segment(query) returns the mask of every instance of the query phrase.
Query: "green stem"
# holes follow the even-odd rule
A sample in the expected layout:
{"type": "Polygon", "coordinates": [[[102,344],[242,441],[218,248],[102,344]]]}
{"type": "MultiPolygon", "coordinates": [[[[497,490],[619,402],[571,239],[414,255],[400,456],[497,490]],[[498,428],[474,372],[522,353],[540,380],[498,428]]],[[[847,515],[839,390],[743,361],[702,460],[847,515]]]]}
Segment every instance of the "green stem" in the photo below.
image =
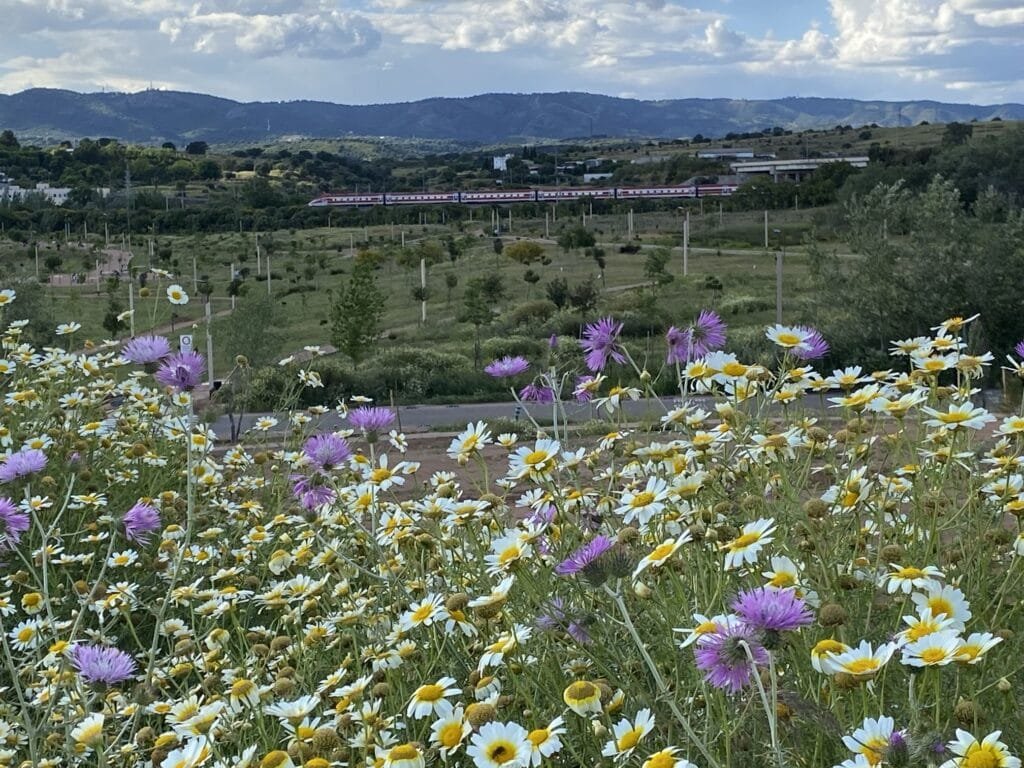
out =
{"type": "Polygon", "coordinates": [[[679,708],[668,689],[661,674],[646,648],[645,644],[637,632],[621,594],[604,585],[604,590],[614,601],[623,620],[625,626],[654,680],[660,696],[666,697],[666,703],[690,740],[706,760],[708,768],[721,768],[720,764],[714,758],[694,730],[686,717],[679,708]]]}

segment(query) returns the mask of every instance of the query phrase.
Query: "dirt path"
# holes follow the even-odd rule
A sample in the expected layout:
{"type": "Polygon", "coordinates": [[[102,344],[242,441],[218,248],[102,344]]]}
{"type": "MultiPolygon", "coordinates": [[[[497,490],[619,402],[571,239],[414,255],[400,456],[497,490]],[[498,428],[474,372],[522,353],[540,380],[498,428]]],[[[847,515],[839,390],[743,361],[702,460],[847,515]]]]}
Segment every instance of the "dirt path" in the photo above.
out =
{"type": "Polygon", "coordinates": [[[97,268],[91,271],[74,273],[78,277],[77,281],[72,281],[73,274],[58,273],[49,275],[49,284],[55,286],[64,286],[98,284],[104,275],[125,274],[133,255],[130,251],[110,248],[102,251],[102,257],[97,263],[97,268]]]}

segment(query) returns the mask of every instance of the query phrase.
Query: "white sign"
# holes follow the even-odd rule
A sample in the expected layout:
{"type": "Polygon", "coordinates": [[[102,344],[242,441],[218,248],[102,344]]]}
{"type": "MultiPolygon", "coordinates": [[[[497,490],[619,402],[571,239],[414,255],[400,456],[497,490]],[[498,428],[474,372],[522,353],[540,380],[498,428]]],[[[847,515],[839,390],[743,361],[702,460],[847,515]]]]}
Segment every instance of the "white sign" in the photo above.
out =
{"type": "Polygon", "coordinates": [[[183,353],[193,352],[193,336],[190,334],[181,334],[179,339],[180,351],[183,353]]]}

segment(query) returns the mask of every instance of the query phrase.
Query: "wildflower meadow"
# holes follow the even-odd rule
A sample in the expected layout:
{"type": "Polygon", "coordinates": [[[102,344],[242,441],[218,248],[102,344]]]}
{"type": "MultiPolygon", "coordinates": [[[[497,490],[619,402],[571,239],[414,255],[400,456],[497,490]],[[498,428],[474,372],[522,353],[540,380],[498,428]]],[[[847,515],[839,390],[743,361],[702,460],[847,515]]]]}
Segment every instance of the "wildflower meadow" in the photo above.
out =
{"type": "MultiPolygon", "coordinates": [[[[611,316],[586,327],[582,339],[552,337],[548,364],[508,356],[486,367],[518,397],[550,407],[551,418],[512,434],[475,422],[450,441],[447,469],[424,476],[412,440],[398,432],[392,409],[359,398],[262,418],[236,445],[219,444],[192,402],[205,360],[156,336],[94,345],[79,338],[71,321],[57,331],[65,347],[36,349],[23,342],[16,290],[0,291],[2,409],[0,423],[0,765],[153,768],[367,768],[597,766],[642,768],[825,767],[1019,768],[1024,741],[1020,651],[1024,494],[1024,415],[997,414],[977,405],[980,383],[997,361],[965,343],[972,318],[949,318],[926,336],[894,341],[888,370],[818,370],[829,343],[811,327],[773,325],[774,366],[746,363],[727,351],[728,329],[711,310],[667,335],[663,357],[648,368],[632,359],[611,316]],[[606,435],[588,438],[567,426],[565,403],[588,400],[608,422],[606,435]],[[662,414],[652,428],[629,423],[620,405],[647,397],[662,414]],[[561,345],[582,348],[582,368],[559,367],[561,345]],[[655,398],[653,385],[668,378],[678,385],[674,400],[655,398]],[[346,418],[339,432],[316,427],[331,408],[346,418]],[[638,387],[617,384],[622,369],[638,387]]],[[[316,373],[294,364],[296,387],[318,388],[316,373]]],[[[1024,377],[1024,345],[1002,365],[1024,377]]],[[[159,300],[188,302],[179,285],[159,300]]]]}

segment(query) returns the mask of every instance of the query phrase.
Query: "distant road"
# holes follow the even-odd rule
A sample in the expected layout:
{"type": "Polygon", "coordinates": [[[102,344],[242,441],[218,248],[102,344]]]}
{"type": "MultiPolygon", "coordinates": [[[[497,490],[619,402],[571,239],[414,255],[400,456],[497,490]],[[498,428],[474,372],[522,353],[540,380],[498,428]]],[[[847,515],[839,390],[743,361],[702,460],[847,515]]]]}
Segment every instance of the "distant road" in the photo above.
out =
{"type": "MultiPolygon", "coordinates": [[[[401,430],[408,432],[437,431],[461,431],[468,422],[482,420],[486,422],[499,418],[514,419],[517,405],[513,402],[442,405],[417,405],[399,406],[396,429],[400,420],[401,430]]],[[[662,417],[673,404],[673,398],[665,398],[660,401],[627,401],[621,409],[630,420],[662,417]]],[[[569,422],[576,423],[609,417],[607,412],[592,405],[582,405],[568,401],[564,406],[569,422]]],[[[273,416],[280,422],[271,433],[285,433],[288,428],[288,419],[286,414],[255,413],[246,415],[242,422],[242,432],[251,428],[260,417],[273,416]]],[[[318,420],[317,426],[321,429],[340,429],[347,425],[333,410],[318,420]]],[[[530,404],[527,409],[535,420],[551,423],[552,407],[530,404]]],[[[226,440],[230,438],[230,421],[223,415],[211,425],[218,439],[226,440]]],[[[524,412],[519,419],[525,429],[531,426],[529,418],[524,412]]],[[[691,398],[691,402],[710,401],[705,396],[691,398]]]]}

